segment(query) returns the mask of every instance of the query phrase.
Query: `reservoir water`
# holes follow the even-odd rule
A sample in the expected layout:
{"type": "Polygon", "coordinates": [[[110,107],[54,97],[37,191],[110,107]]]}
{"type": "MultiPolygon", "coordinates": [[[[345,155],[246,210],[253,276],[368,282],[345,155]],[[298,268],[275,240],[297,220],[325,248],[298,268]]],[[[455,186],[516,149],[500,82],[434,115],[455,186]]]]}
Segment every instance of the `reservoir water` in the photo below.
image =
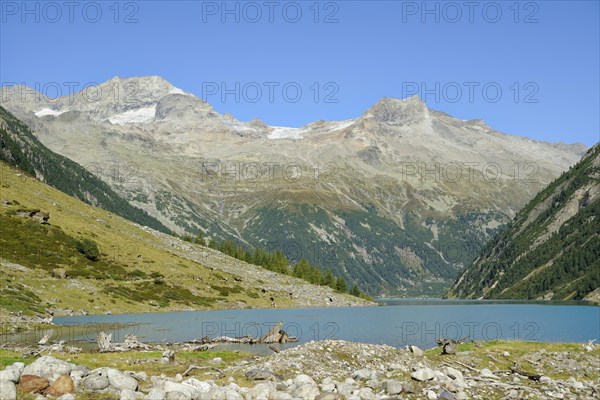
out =
{"type": "MultiPolygon", "coordinates": [[[[263,336],[275,323],[282,321],[284,330],[290,335],[297,337],[300,344],[313,340],[328,339],[337,339],[389,345],[397,347],[414,344],[424,348],[434,347],[439,337],[481,340],[505,339],[550,342],[583,342],[593,339],[600,343],[600,307],[576,303],[428,300],[399,300],[384,300],[379,307],[284,309],[260,309],[176,312],[68,317],[55,318],[54,322],[61,325],[54,339],[94,343],[97,333],[102,330],[113,333],[113,342],[122,342],[126,334],[132,332],[143,342],[178,342],[198,340],[206,336],[213,338],[217,336],[263,336]]],[[[264,346],[252,346],[257,352],[269,351],[264,346]]],[[[294,346],[298,343],[292,343],[282,347],[294,346]]]]}

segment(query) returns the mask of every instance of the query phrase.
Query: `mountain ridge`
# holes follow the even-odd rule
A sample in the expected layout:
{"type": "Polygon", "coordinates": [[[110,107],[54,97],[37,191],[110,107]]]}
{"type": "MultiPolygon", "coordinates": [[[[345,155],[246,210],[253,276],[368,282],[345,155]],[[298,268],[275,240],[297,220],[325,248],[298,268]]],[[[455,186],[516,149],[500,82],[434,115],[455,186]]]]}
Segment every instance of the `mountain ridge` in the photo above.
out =
{"type": "MultiPolygon", "coordinates": [[[[59,115],[34,115],[48,105],[19,103],[18,97],[2,96],[6,106],[31,125],[40,141],[55,151],[86,166],[120,194],[176,232],[201,233],[218,241],[230,239],[245,245],[287,249],[290,261],[294,254],[307,257],[312,264],[331,268],[334,273],[369,290],[369,294],[441,294],[489,237],[542,188],[580,158],[586,146],[552,144],[500,133],[477,120],[463,121],[429,108],[419,99],[382,99],[355,119],[340,121],[316,121],[299,128],[269,126],[257,119],[244,123],[229,115],[216,113],[209,104],[190,94],[167,93],[172,89],[159,81],[163,96],[149,104],[146,100],[115,106],[108,97],[97,104],[89,103],[59,115]],[[106,174],[107,163],[135,167],[135,178],[123,183],[106,174]],[[154,116],[142,112],[121,124],[111,123],[108,118],[156,105],[154,116]],[[457,246],[461,251],[450,255],[457,246]]],[[[66,110],[66,102],[55,109],[66,110]]]]}

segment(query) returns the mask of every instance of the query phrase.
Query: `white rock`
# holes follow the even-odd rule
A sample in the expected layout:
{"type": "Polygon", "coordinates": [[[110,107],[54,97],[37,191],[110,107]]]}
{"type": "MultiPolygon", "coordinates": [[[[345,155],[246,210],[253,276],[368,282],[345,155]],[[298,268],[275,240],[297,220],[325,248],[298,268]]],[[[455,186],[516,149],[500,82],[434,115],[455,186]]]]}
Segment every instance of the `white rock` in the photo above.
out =
{"type": "Polygon", "coordinates": [[[165,392],[159,388],[153,387],[144,398],[144,400],[164,400],[165,396],[165,392]]]}
{"type": "Polygon", "coordinates": [[[364,368],[353,372],[353,378],[356,380],[365,380],[369,379],[373,376],[373,372],[370,369],[364,368]]]}
{"type": "Polygon", "coordinates": [[[455,394],[456,400],[466,400],[467,398],[467,396],[465,392],[464,391],[460,391],[455,394]]]}
{"type": "Polygon", "coordinates": [[[260,383],[251,388],[248,392],[249,398],[256,400],[269,400],[276,391],[275,384],[271,382],[267,382],[263,383],[260,383]]]}
{"type": "Polygon", "coordinates": [[[423,350],[416,346],[412,345],[409,348],[410,350],[414,355],[419,357],[423,355],[423,350]]]}
{"type": "Polygon", "coordinates": [[[26,366],[23,370],[23,374],[30,375],[35,375],[47,378],[53,378],[62,375],[69,375],[72,369],[71,364],[61,360],[59,360],[51,356],[44,356],[37,359],[32,363],[26,366]]]}
{"type": "Polygon", "coordinates": [[[427,399],[430,400],[437,400],[438,396],[437,395],[434,391],[430,390],[428,390],[427,393],[427,399]]]}
{"type": "Polygon", "coordinates": [[[66,393],[68,394],[64,394],[57,398],[57,400],[75,400],[75,395],[74,395],[71,393],[66,393]]]}
{"type": "Polygon", "coordinates": [[[190,399],[198,396],[199,394],[196,389],[191,386],[169,381],[164,381],[164,390],[168,399],[170,392],[178,392],[183,394],[190,399]]]}
{"type": "Polygon", "coordinates": [[[120,400],[136,400],[136,395],[135,391],[129,389],[125,389],[120,392],[120,400]]]}
{"type": "Polygon", "coordinates": [[[305,374],[299,374],[301,375],[297,375],[294,379],[294,383],[297,385],[308,384],[315,386],[316,386],[316,384],[314,380],[309,376],[305,374]]]}
{"type": "Polygon", "coordinates": [[[573,377],[570,377],[567,381],[567,382],[572,388],[577,389],[584,389],[584,387],[585,387],[583,383],[578,381],[573,377]]]}
{"type": "Polygon", "coordinates": [[[285,392],[277,391],[277,393],[276,391],[272,397],[272,400],[294,400],[294,398],[292,395],[285,392]]]}
{"type": "Polygon", "coordinates": [[[109,382],[110,386],[120,391],[127,389],[132,391],[136,391],[138,386],[137,380],[131,377],[126,375],[122,372],[118,370],[114,369],[107,369],[107,375],[109,382]]]}
{"type": "Polygon", "coordinates": [[[433,379],[435,375],[433,371],[429,368],[422,368],[413,372],[411,375],[412,378],[418,381],[427,381],[433,379]]]}
{"type": "Polygon", "coordinates": [[[191,378],[181,382],[183,385],[187,385],[196,389],[200,392],[202,393],[206,393],[211,389],[211,385],[209,383],[193,378],[191,378]]]}
{"type": "Polygon", "coordinates": [[[444,374],[448,376],[453,379],[458,379],[456,380],[464,381],[464,377],[461,371],[451,367],[445,367],[443,370],[444,374]]]}
{"type": "Polygon", "coordinates": [[[388,394],[393,395],[400,394],[402,391],[402,383],[396,380],[390,380],[385,382],[384,383],[383,387],[384,385],[385,390],[388,394]]]}
{"type": "Polygon", "coordinates": [[[499,377],[495,376],[489,369],[485,368],[480,371],[480,376],[483,378],[499,379],[499,377]]]}
{"type": "Polygon", "coordinates": [[[16,400],[17,395],[15,383],[9,380],[0,380],[0,400],[16,400]]]}
{"type": "Polygon", "coordinates": [[[18,383],[20,378],[20,372],[16,369],[11,366],[7,366],[4,370],[0,371],[0,380],[6,380],[10,381],[14,383],[18,383]]]}

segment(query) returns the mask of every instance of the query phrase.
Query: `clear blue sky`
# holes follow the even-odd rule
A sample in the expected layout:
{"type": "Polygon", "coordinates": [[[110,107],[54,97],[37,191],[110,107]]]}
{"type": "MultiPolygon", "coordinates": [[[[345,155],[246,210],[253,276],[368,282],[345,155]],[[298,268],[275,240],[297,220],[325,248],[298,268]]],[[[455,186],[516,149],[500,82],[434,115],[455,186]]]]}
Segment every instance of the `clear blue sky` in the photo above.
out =
{"type": "Polygon", "coordinates": [[[464,2],[348,1],[318,2],[318,16],[313,2],[226,2],[233,14],[223,14],[223,1],[150,1],[128,2],[77,2],[71,10],[60,1],[54,3],[1,1],[0,81],[45,85],[51,82],[102,82],[114,76],[160,75],[180,88],[206,98],[218,112],[227,112],[244,121],[258,116],[271,125],[298,126],[320,119],[337,120],[357,117],[383,96],[401,98],[413,93],[425,98],[428,106],[463,119],[481,118],[497,130],[541,140],[585,143],[589,146],[599,141],[600,10],[598,1],[557,1],[519,2],[517,8],[514,1],[482,2],[471,10],[464,2]],[[239,81],[239,102],[232,93],[221,99],[221,83],[234,90],[239,81]],[[294,103],[297,86],[303,93],[294,103]],[[272,103],[269,98],[269,84],[274,89],[272,103]],[[255,86],[262,87],[260,97],[255,86]]]}

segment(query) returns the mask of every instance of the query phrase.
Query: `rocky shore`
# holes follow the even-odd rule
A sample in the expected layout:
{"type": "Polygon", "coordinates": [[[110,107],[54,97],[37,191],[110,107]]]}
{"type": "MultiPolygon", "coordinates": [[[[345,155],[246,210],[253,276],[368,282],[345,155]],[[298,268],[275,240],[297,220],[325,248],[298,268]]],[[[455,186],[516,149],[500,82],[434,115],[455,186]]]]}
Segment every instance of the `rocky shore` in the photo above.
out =
{"type": "MultiPolygon", "coordinates": [[[[204,363],[192,366],[190,359],[195,356],[177,350],[174,357],[148,358],[146,352],[96,353],[72,355],[56,353],[9,363],[0,374],[0,400],[56,398],[62,400],[112,399],[131,400],[210,400],[314,400],[439,399],[453,400],[474,399],[488,400],[501,399],[600,399],[600,345],[550,344],[519,342],[500,342],[468,343],[459,345],[455,354],[441,356],[439,348],[424,351],[416,347],[398,349],[388,346],[329,340],[308,343],[263,357],[248,355],[230,360],[211,356],[211,351],[204,351],[204,363]],[[98,365],[100,355],[121,360],[129,366],[128,370],[98,365]]],[[[4,352],[0,360],[9,358],[4,352]]]]}

